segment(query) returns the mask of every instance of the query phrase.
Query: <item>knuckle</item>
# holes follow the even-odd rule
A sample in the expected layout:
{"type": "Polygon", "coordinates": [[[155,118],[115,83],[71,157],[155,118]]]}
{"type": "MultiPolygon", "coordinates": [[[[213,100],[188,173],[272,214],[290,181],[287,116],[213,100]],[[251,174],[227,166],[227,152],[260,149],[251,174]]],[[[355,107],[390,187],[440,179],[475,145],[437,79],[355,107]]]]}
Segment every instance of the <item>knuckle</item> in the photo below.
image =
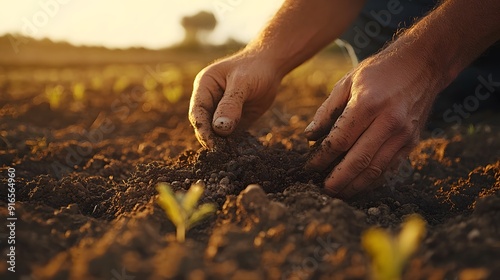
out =
{"type": "Polygon", "coordinates": [[[198,84],[202,83],[207,79],[211,77],[211,73],[214,72],[214,65],[209,65],[211,66],[206,67],[199,72],[198,73],[195,78],[194,80],[194,84],[198,84]]]}
{"type": "Polygon", "coordinates": [[[353,160],[352,167],[354,171],[360,172],[364,170],[368,167],[371,162],[372,158],[369,154],[363,153],[361,153],[353,160]]]}
{"type": "Polygon", "coordinates": [[[369,165],[365,170],[365,177],[367,180],[368,181],[372,181],[378,178],[382,175],[383,170],[377,166],[373,165],[369,165]]]}
{"type": "Polygon", "coordinates": [[[335,135],[334,142],[335,143],[334,147],[330,146],[329,148],[332,150],[336,150],[340,152],[345,152],[349,150],[351,146],[350,140],[349,140],[348,136],[343,133],[340,133],[335,135]]]}
{"type": "Polygon", "coordinates": [[[388,131],[393,132],[402,129],[404,126],[404,119],[401,115],[394,112],[385,117],[384,122],[385,120],[386,126],[388,131]]]}
{"type": "Polygon", "coordinates": [[[411,141],[412,143],[414,136],[413,138],[414,131],[412,127],[410,126],[404,126],[401,130],[400,134],[404,139],[408,139],[410,143],[411,141]]]}
{"type": "Polygon", "coordinates": [[[373,116],[378,115],[380,108],[379,102],[378,102],[376,98],[373,98],[369,101],[371,102],[366,102],[362,103],[362,108],[366,115],[369,116],[373,116]]]}

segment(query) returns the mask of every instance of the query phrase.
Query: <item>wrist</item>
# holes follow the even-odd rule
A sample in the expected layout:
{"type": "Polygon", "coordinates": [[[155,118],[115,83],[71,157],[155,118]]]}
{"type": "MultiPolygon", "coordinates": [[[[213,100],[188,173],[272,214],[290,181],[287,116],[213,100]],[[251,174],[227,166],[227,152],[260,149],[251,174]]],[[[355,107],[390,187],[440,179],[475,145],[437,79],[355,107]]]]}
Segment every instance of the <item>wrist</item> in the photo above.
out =
{"type": "Polygon", "coordinates": [[[290,72],[295,67],[290,67],[287,62],[287,60],[284,56],[283,52],[279,52],[275,49],[269,48],[262,46],[256,46],[251,43],[241,51],[240,55],[246,59],[258,63],[262,67],[271,72],[280,80],[290,72]]]}
{"type": "Polygon", "coordinates": [[[418,22],[410,29],[403,33],[394,43],[393,50],[405,49],[405,52],[413,53],[431,71],[447,85],[453,81],[463,69],[471,63],[485,50],[500,38],[500,28],[498,24],[500,4],[498,0],[486,0],[480,4],[472,1],[456,1],[450,0],[444,2],[435,10],[418,22]]]}

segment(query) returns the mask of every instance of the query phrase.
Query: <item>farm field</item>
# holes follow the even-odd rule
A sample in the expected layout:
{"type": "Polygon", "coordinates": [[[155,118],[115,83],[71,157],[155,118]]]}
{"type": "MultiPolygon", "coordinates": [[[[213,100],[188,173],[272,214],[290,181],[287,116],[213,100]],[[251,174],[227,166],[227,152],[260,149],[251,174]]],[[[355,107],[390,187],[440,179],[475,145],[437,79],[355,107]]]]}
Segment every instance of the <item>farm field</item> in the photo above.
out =
{"type": "Polygon", "coordinates": [[[321,54],[287,76],[272,108],[247,132],[240,131],[231,137],[219,139],[219,148],[213,151],[202,150],[186,117],[194,75],[219,54],[184,54],[181,59],[165,59],[156,63],[131,59],[124,62],[49,64],[47,59],[36,64],[5,64],[0,66],[0,218],[2,222],[0,279],[369,279],[371,274],[370,258],[361,245],[361,235],[369,228],[379,226],[397,234],[403,220],[411,214],[417,213],[427,222],[427,233],[402,275],[404,279],[499,279],[500,271],[500,114],[496,112],[478,112],[456,127],[433,117],[408,163],[387,186],[345,201],[330,197],[322,192],[322,182],[326,174],[307,172],[302,167],[311,149],[302,132],[334,84],[351,66],[342,54],[321,54]],[[175,191],[184,191],[200,179],[207,186],[201,202],[216,203],[218,212],[188,231],[185,244],[175,241],[175,228],[157,202],[157,183],[168,182],[175,191]],[[9,236],[8,178],[9,173],[15,173],[15,273],[8,272],[9,236]],[[261,187],[244,190],[251,184],[257,184],[261,187]]]}

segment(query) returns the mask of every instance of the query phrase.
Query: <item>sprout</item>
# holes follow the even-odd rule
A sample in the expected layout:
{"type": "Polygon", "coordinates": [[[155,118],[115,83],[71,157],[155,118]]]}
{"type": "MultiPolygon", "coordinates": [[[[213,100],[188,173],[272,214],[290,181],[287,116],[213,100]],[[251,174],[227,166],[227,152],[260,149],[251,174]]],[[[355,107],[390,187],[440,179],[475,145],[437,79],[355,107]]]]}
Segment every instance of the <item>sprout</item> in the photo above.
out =
{"type": "Polygon", "coordinates": [[[426,231],[426,223],[419,215],[411,215],[404,223],[398,236],[394,236],[384,230],[377,228],[368,229],[362,236],[362,244],[365,249],[372,258],[372,267],[374,279],[385,279],[390,280],[401,279],[403,270],[407,262],[411,256],[417,249],[426,231]]]}
{"type": "Polygon", "coordinates": [[[60,106],[62,97],[64,90],[64,88],[60,85],[58,85],[54,87],[46,87],[45,92],[46,96],[48,99],[50,106],[51,109],[58,109],[60,106]]]}
{"type": "Polygon", "coordinates": [[[158,84],[156,80],[151,76],[146,76],[143,80],[143,85],[146,90],[151,91],[155,90],[158,84]]]}
{"type": "Polygon", "coordinates": [[[113,85],[113,92],[118,94],[125,90],[130,84],[130,82],[128,78],[122,76],[115,81],[113,85]]]}
{"type": "Polygon", "coordinates": [[[469,124],[468,128],[467,129],[467,133],[468,135],[472,135],[476,132],[476,128],[473,124],[469,124]]]}
{"type": "Polygon", "coordinates": [[[157,184],[157,190],[159,193],[158,203],[164,210],[167,216],[176,227],[176,237],[178,242],[185,242],[185,232],[217,210],[214,204],[204,204],[197,207],[197,203],[204,191],[203,185],[199,183],[193,184],[185,194],[179,192],[174,195],[169,184],[163,183],[157,184]]]}
{"type": "Polygon", "coordinates": [[[83,101],[83,100],[85,96],[85,85],[82,83],[80,82],[73,85],[73,96],[74,100],[79,101],[83,101]]]}
{"type": "Polygon", "coordinates": [[[183,94],[183,89],[181,85],[176,85],[174,86],[164,86],[163,90],[163,94],[168,101],[173,104],[177,103],[179,101],[183,94]]]}

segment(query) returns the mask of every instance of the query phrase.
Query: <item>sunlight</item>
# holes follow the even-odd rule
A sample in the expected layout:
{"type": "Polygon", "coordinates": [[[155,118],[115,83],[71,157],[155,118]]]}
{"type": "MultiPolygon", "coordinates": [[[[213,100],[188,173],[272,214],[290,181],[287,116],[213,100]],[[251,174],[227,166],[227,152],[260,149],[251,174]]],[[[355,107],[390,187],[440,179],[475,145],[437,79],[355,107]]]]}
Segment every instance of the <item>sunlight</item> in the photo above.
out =
{"type": "Polygon", "coordinates": [[[252,38],[272,16],[281,4],[282,0],[274,1],[258,0],[254,1],[242,0],[203,0],[191,1],[169,0],[152,0],[147,2],[110,0],[106,1],[91,0],[87,1],[59,0],[34,0],[19,2],[0,0],[0,17],[3,21],[0,25],[0,34],[11,33],[18,33],[39,39],[46,38],[58,41],[66,41],[79,45],[103,45],[107,47],[127,47],[138,46],[152,48],[160,48],[180,42],[184,37],[184,31],[179,22],[185,16],[193,15],[202,10],[213,13],[217,20],[217,26],[207,39],[213,43],[222,43],[231,38],[246,42],[252,38]]]}

